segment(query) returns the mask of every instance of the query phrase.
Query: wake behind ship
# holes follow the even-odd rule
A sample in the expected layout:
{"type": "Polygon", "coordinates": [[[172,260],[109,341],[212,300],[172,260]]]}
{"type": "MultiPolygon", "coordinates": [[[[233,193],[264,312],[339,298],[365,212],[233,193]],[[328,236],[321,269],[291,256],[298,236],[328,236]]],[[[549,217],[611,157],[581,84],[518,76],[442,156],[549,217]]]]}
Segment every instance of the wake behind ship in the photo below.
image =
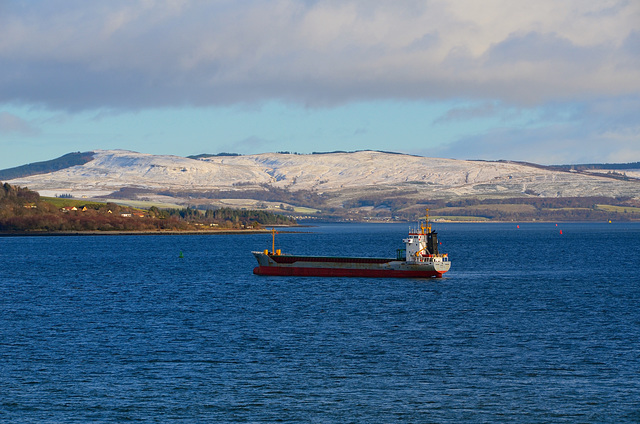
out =
{"type": "Polygon", "coordinates": [[[252,252],[258,262],[258,266],[254,268],[253,272],[258,275],[289,276],[366,277],[411,278],[439,278],[450,269],[451,264],[447,254],[439,253],[437,233],[432,229],[427,216],[425,221],[420,222],[417,229],[410,230],[407,238],[403,239],[406,248],[397,250],[395,258],[342,257],[322,256],[302,256],[286,254],[282,254],[280,250],[275,250],[275,231],[272,231],[273,242],[272,251],[252,252]]]}

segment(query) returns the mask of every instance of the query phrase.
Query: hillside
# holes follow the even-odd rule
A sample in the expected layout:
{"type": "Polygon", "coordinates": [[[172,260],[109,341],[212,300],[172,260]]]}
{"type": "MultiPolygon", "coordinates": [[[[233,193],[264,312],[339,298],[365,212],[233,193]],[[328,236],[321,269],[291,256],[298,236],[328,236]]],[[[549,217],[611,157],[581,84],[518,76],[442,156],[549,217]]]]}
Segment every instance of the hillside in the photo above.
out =
{"type": "Polygon", "coordinates": [[[47,174],[13,179],[10,183],[28,187],[48,196],[70,195],[76,198],[116,199],[121,202],[171,203],[204,207],[238,207],[286,210],[297,213],[344,216],[349,213],[376,216],[413,216],[426,204],[449,207],[464,199],[466,207],[495,200],[514,199],[544,200],[560,205],[559,199],[576,198],[617,199],[603,203],[634,207],[640,196],[640,183],[633,169],[625,169],[625,179],[601,169],[595,171],[559,170],[533,164],[506,162],[472,161],[432,158],[372,151],[344,152],[305,155],[281,153],[270,153],[241,156],[237,155],[199,156],[194,159],[174,156],[157,156],[120,150],[94,152],[93,161],[47,174]]]}
{"type": "Polygon", "coordinates": [[[57,171],[74,166],[81,165],[93,160],[93,152],[76,152],[67,154],[55,159],[47,161],[37,162],[8,169],[0,170],[0,181],[4,181],[41,174],[45,174],[57,171]]]}

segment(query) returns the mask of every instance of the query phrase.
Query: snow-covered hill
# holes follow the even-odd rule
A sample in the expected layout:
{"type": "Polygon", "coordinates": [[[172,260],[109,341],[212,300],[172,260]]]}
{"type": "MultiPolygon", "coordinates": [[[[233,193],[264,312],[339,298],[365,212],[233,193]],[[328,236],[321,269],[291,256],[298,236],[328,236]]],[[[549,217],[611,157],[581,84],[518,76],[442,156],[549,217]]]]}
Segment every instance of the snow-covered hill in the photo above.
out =
{"type": "MultiPolygon", "coordinates": [[[[106,196],[125,187],[149,190],[148,198],[156,191],[168,191],[254,190],[269,186],[295,191],[305,190],[332,195],[338,204],[346,199],[365,195],[376,190],[405,190],[414,192],[415,198],[453,198],[461,196],[507,196],[514,197],[528,195],[549,197],[590,196],[621,196],[640,197],[640,182],[636,180],[624,181],[608,177],[556,171],[515,163],[453,160],[369,151],[305,155],[269,153],[243,156],[217,156],[200,159],[145,154],[121,150],[95,151],[94,159],[88,163],[47,174],[32,176],[13,180],[8,183],[29,187],[45,195],[71,194],[75,197],[89,197],[106,196]]],[[[185,203],[185,199],[176,199],[177,203],[185,203]]]]}

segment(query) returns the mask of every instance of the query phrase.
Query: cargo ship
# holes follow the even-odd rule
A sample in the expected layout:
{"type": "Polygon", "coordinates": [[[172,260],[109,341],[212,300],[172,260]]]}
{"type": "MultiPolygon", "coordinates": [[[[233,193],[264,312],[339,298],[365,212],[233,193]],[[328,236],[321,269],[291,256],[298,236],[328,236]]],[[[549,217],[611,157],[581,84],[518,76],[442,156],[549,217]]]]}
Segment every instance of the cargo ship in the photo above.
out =
{"type": "Polygon", "coordinates": [[[395,258],[351,257],[317,256],[301,256],[281,253],[280,249],[275,250],[275,237],[276,231],[272,229],[272,251],[266,250],[260,252],[252,252],[258,262],[258,266],[254,268],[253,273],[258,275],[281,276],[357,277],[416,278],[441,278],[450,268],[451,264],[447,254],[440,254],[438,247],[439,243],[437,233],[433,231],[427,214],[426,219],[418,223],[418,227],[410,230],[407,238],[403,239],[404,249],[397,249],[395,258]]]}

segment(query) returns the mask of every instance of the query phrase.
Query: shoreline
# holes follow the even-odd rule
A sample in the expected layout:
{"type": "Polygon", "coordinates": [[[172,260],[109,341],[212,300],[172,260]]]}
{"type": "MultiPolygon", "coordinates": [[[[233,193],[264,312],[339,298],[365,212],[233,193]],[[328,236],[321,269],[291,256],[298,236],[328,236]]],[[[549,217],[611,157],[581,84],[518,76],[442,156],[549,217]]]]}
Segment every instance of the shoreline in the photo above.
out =
{"type": "MultiPolygon", "coordinates": [[[[268,234],[272,230],[262,229],[256,229],[248,230],[244,229],[234,230],[196,231],[162,230],[126,231],[58,231],[54,232],[40,231],[14,231],[12,232],[0,231],[0,237],[45,236],[129,236],[178,235],[219,235],[242,234],[268,234]]],[[[288,230],[279,231],[279,233],[296,233],[300,231],[288,230]]]]}
{"type": "MultiPolygon", "coordinates": [[[[119,230],[113,231],[100,231],[96,230],[80,231],[57,231],[53,232],[41,231],[0,231],[0,238],[5,237],[25,237],[32,236],[36,237],[47,236],[61,237],[68,236],[151,236],[158,235],[162,236],[181,235],[220,235],[267,234],[271,233],[271,228],[267,229],[229,229],[204,231],[200,230],[158,230],[124,231],[119,230]]],[[[433,222],[432,220],[432,224],[536,224],[597,224],[599,223],[610,224],[613,222],[599,221],[439,221],[433,222]]],[[[273,228],[278,228],[278,233],[306,233],[309,231],[304,231],[304,227],[313,227],[317,225],[302,224],[297,226],[273,226],[273,228]]],[[[640,223],[639,221],[628,220],[630,221],[614,221],[617,223],[640,223]]],[[[367,222],[364,224],[389,224],[389,222],[367,222]]],[[[411,221],[401,222],[392,222],[398,224],[411,224],[411,221]]],[[[339,222],[337,224],[352,224],[355,222],[339,222]]],[[[321,225],[325,223],[317,223],[321,225]]]]}

